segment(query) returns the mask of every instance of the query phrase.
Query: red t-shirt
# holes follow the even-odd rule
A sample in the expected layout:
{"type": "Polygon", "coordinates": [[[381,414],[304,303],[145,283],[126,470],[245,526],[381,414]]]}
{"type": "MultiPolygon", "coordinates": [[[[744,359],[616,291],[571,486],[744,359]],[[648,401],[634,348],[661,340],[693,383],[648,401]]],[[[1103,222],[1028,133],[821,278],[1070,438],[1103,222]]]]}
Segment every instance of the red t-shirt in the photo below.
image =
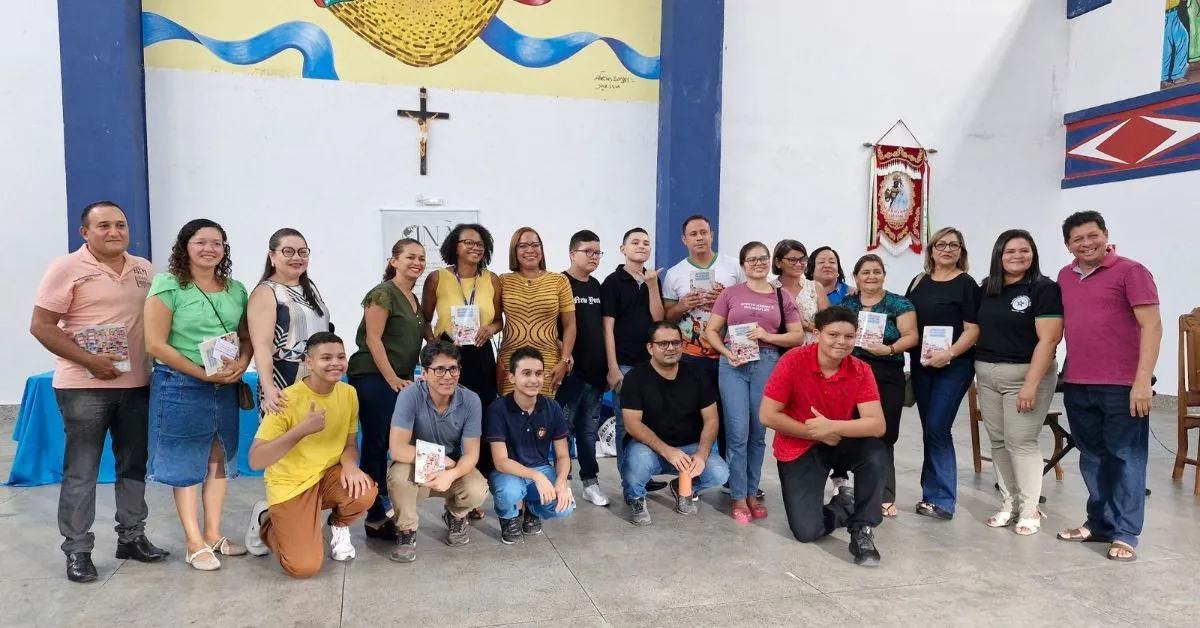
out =
{"type": "MultiPolygon", "coordinates": [[[[818,344],[812,344],[790,351],[780,358],[764,390],[765,396],[784,405],[784,412],[794,420],[804,422],[813,417],[812,408],[816,408],[825,417],[832,420],[852,420],[858,404],[879,400],[879,395],[872,369],[864,362],[851,356],[844,359],[838,372],[828,379],[821,371],[817,359],[818,344]]],[[[773,443],[775,458],[782,462],[791,462],[805,453],[818,442],[776,432],[773,443]]]]}

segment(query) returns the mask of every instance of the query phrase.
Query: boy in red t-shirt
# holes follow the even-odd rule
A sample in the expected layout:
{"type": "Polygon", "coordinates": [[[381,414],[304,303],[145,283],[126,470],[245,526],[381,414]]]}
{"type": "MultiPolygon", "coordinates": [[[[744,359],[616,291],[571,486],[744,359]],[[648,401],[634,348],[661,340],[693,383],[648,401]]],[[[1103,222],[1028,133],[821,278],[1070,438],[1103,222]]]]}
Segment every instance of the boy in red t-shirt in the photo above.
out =
{"type": "Polygon", "coordinates": [[[774,445],[787,518],[794,536],[801,542],[812,542],[845,525],[851,534],[849,549],[857,565],[877,566],[881,556],[875,547],[872,529],[882,521],[881,501],[887,457],[886,448],[879,438],[886,430],[876,382],[870,367],[851,355],[855,342],[857,316],[847,308],[831,307],[816,314],[817,342],[786,353],[779,361],[766,386],[760,409],[760,421],[775,432],[774,445]],[[823,505],[824,489],[831,467],[854,471],[856,490],[843,485],[827,505],[823,505]]]}

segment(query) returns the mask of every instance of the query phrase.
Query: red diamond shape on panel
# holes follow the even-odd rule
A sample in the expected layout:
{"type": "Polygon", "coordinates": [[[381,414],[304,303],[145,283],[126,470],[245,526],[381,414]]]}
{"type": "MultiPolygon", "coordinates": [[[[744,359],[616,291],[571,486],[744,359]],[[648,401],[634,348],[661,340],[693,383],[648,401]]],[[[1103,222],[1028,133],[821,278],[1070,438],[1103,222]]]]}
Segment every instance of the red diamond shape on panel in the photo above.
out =
{"type": "Polygon", "coordinates": [[[1137,162],[1167,139],[1174,135],[1174,131],[1149,121],[1139,116],[1134,116],[1119,131],[1096,147],[1098,151],[1117,158],[1129,163],[1137,162]]]}

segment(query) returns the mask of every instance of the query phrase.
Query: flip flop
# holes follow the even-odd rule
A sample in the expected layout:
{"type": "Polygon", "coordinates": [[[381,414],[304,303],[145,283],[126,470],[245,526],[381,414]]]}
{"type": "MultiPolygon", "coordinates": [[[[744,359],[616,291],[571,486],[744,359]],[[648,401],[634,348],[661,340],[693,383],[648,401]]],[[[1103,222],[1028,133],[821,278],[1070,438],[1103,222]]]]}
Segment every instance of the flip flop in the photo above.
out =
{"type": "Polygon", "coordinates": [[[1131,546],[1126,543],[1119,541],[1112,541],[1109,546],[1106,555],[1108,559],[1118,562],[1134,562],[1137,558],[1136,550],[1131,546]],[[1131,555],[1127,557],[1118,555],[1114,552],[1125,549],[1131,555]]]}
{"type": "Polygon", "coordinates": [[[1094,534],[1084,526],[1061,531],[1055,536],[1059,540],[1071,542],[1096,543],[1094,542],[1109,543],[1109,539],[1098,536],[1094,534]]]}
{"type": "Polygon", "coordinates": [[[896,518],[898,515],[898,511],[894,503],[889,504],[884,504],[882,507],[882,516],[889,518],[896,518]]]}

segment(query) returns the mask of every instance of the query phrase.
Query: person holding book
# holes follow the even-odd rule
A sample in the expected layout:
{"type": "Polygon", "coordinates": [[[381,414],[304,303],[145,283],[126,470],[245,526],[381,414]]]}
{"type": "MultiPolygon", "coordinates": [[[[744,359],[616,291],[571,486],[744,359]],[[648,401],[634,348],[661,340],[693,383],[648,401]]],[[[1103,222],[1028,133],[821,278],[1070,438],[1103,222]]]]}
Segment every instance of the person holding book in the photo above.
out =
{"type": "Polygon", "coordinates": [[[957,490],[957,470],[952,428],[958,409],[974,378],[974,346],[979,334],[977,322],[981,287],[968,273],[968,252],[961,232],[951,226],[935,231],[925,252],[924,270],[911,281],[905,296],[911,301],[916,312],[921,345],[910,352],[911,382],[923,429],[924,455],[921,479],[922,499],[916,506],[916,513],[942,520],[951,520],[955,511],[957,490]]]}
{"type": "Polygon", "coordinates": [[[991,443],[991,455],[1001,496],[1001,508],[986,522],[989,527],[1006,527],[1016,521],[1015,533],[1022,535],[1032,535],[1039,531],[1041,522],[1039,503],[1044,462],[1039,447],[1039,437],[1057,385],[1056,349],[1063,336],[1063,308],[1061,292],[1057,284],[1042,275],[1037,248],[1032,236],[1023,229],[1003,231],[993,247],[989,276],[984,280],[978,318],[979,338],[976,348],[977,395],[980,412],[991,443]]]}
{"type": "Polygon", "coordinates": [[[111,201],[98,201],[82,209],[79,228],[84,244],[74,252],[54,260],[43,275],[35,300],[29,332],[56,357],[53,385],[66,436],[57,517],[69,581],[92,582],[99,576],[90,555],[93,550],[97,476],[107,434],[111,434],[116,467],[115,500],[118,543],[115,558],[158,563],[170,553],[153,545],[144,534],[148,508],[145,499],[150,362],[146,353],[143,328],[143,307],[154,270],[148,260],[129,254],[129,225],[123,210],[111,201]],[[100,335],[109,339],[98,343],[100,335]]]}
{"type": "Polygon", "coordinates": [[[1060,532],[1057,538],[1068,541],[1107,541],[1107,559],[1124,562],[1135,561],[1137,543],[1143,527],[1153,371],[1163,336],[1158,292],[1152,273],[1138,262],[1121,256],[1109,244],[1105,219],[1096,211],[1072,213],[1062,224],[1063,238],[1075,261],[1059,270],[1058,283],[1063,298],[1066,345],[1064,401],[1072,435],[1080,451],[1079,466],[1089,494],[1084,525],[1060,532]]]}
{"type": "Polygon", "coordinates": [[[517,350],[510,359],[510,375],[514,388],[513,392],[496,400],[489,406],[485,420],[484,439],[491,450],[495,468],[489,477],[496,512],[500,522],[502,543],[512,544],[522,540],[523,535],[536,535],[542,533],[542,521],[567,516],[574,510],[575,503],[568,484],[571,462],[567,438],[569,434],[563,408],[540,393],[544,378],[542,357],[535,348],[526,347],[517,350]],[[552,448],[554,455],[553,466],[548,455],[552,448]],[[524,503],[523,515],[518,509],[524,503]]]}
{"type": "Polygon", "coordinates": [[[731,516],[741,524],[767,517],[768,511],[758,497],[765,446],[765,428],[757,419],[763,391],[780,355],[779,350],[804,344],[805,329],[792,294],[781,288],[774,287],[766,280],[773,256],[762,242],[751,242],[742,247],[739,257],[747,281],[724,290],[713,305],[711,317],[705,331],[708,343],[720,354],[719,386],[727,443],[727,458],[730,471],[729,485],[732,502],[731,516]],[[722,337],[728,325],[728,342],[722,337]]]}
{"type": "Polygon", "coordinates": [[[295,229],[285,228],[276,231],[269,239],[267,257],[262,277],[250,296],[247,317],[259,381],[258,396],[260,416],[281,412],[287,402],[281,391],[298,381],[305,373],[305,341],[316,332],[330,331],[329,312],[308,273],[310,250],[302,234],[295,229]]]}
{"type": "Polygon", "coordinates": [[[602,317],[602,299],[601,284],[591,275],[597,268],[603,254],[598,236],[590,230],[582,230],[572,235],[569,242],[570,267],[564,273],[570,285],[575,305],[576,338],[572,358],[571,372],[564,378],[557,397],[573,432],[580,469],[584,499],[598,506],[607,506],[609,501],[598,481],[599,467],[595,457],[603,392],[607,389],[605,345],[602,317]]]}
{"type": "Polygon", "coordinates": [[[883,521],[881,503],[887,454],[880,437],[887,430],[871,367],[851,355],[855,344],[858,317],[848,309],[835,306],[817,313],[818,341],[783,355],[765,390],[759,417],[761,423],[775,431],[774,446],[788,524],[795,538],[802,543],[812,542],[845,525],[850,534],[849,550],[858,566],[877,566],[881,558],[874,541],[873,528],[883,521]],[[822,506],[827,476],[833,466],[848,469],[855,473],[856,488],[841,487],[829,503],[822,506]]]}
{"type": "MultiPolygon", "coordinates": [[[[904,353],[919,345],[917,316],[913,304],[906,298],[884,289],[886,270],[882,259],[873,253],[861,257],[854,266],[853,273],[858,292],[843,299],[840,305],[858,315],[858,330],[853,355],[870,366],[877,386],[886,429],[882,439],[887,450],[882,501],[882,514],[887,517],[897,517],[895,502],[896,483],[894,449],[897,440],[905,396],[906,383],[904,353]]],[[[834,477],[845,477],[844,469],[835,469],[834,477]]]]}
{"type": "Polygon", "coordinates": [[[446,545],[459,546],[469,543],[467,514],[487,500],[488,483],[476,467],[479,455],[482,429],[482,408],[477,395],[459,384],[460,365],[458,348],[451,342],[436,339],[421,350],[422,379],[401,391],[396,403],[390,434],[390,451],[392,463],[388,470],[389,493],[396,511],[395,525],[399,532],[390,560],[406,563],[416,560],[416,532],[419,526],[418,503],[430,497],[444,497],[445,507],[442,519],[448,527],[446,545]]]}
{"type": "Polygon", "coordinates": [[[845,281],[845,277],[838,253],[830,247],[822,246],[813,251],[805,271],[806,278],[817,282],[824,291],[829,305],[838,305],[848,295],[854,291],[845,281]]]}
{"type": "Polygon", "coordinates": [[[681,361],[683,335],[678,326],[667,321],[658,321],[649,328],[647,350],[651,356],[650,361],[634,367],[624,378],[622,414],[626,430],[625,459],[621,468],[625,499],[631,508],[631,521],[636,525],[649,525],[651,520],[646,501],[646,485],[655,474],[678,475],[670,484],[678,514],[693,515],[698,511],[693,495],[728,482],[730,471],[728,465],[713,449],[719,422],[716,392],[701,369],[681,361]]]}
{"type": "MultiPolygon", "coordinates": [[[[620,249],[625,261],[605,278],[601,286],[601,300],[607,370],[606,381],[612,393],[612,407],[614,412],[615,444],[618,471],[623,465],[625,432],[621,409],[620,392],[624,376],[636,365],[650,359],[646,347],[646,331],[652,323],[664,319],[665,313],[659,282],[659,273],[653,268],[646,268],[652,249],[651,240],[646,229],[635,227],[624,234],[620,249]]],[[[622,475],[622,491],[626,489],[622,475]]]]}
{"type": "Polygon", "coordinates": [[[831,306],[826,291],[819,287],[815,280],[806,277],[809,260],[805,246],[797,240],[785,239],[777,243],[772,256],[771,271],[777,278],[771,284],[780,287],[793,296],[806,334],[804,344],[815,341],[815,328],[814,321],[816,312],[831,306]]]}
{"type": "MultiPolygon", "coordinates": [[[[684,340],[682,360],[705,373],[713,389],[719,390],[719,353],[710,345],[705,332],[705,327],[710,319],[713,305],[723,290],[746,280],[744,272],[736,260],[718,254],[713,248],[715,234],[707,217],[697,214],[685,219],[682,226],[682,239],[689,255],[669,269],[662,283],[662,294],[665,310],[665,320],[678,324],[684,340]]],[[[718,452],[723,456],[727,455],[724,422],[718,422],[718,452]]],[[[718,412],[723,411],[718,403],[718,412]]]]}
{"type": "Polygon", "coordinates": [[[398,537],[390,514],[392,510],[387,483],[389,428],[399,392],[413,384],[418,356],[424,336],[425,322],[420,304],[414,293],[414,286],[424,273],[426,262],[425,248],[416,239],[401,239],[394,244],[383,275],[383,281],[368,292],[361,303],[364,313],[356,334],[357,351],[349,358],[349,382],[356,390],[360,406],[359,418],[362,428],[361,468],[379,485],[379,496],[365,518],[364,529],[367,537],[395,541],[398,537]]]}
{"type": "Polygon", "coordinates": [[[245,543],[249,553],[259,557],[274,552],[284,572],[295,578],[308,578],[318,573],[324,558],[321,512],[329,508],[330,554],[334,561],[345,561],[356,557],[349,526],[363,516],[376,499],[377,484],[358,467],[358,401],[354,388],[341,381],[348,364],[343,340],[329,331],[315,333],[305,341],[307,375],[283,391],[287,403],[280,412],[266,415],[259,427],[248,455],[251,469],[265,469],[264,481],[267,497],[253,505],[245,543]]]}
{"type": "Polygon", "coordinates": [[[228,480],[238,477],[236,455],[239,442],[239,407],[253,407],[252,393],[241,378],[253,355],[245,315],[248,298],[244,285],[233,279],[228,237],[220,224],[203,218],[190,221],[180,229],[168,260],[168,272],[153,277],[144,308],[146,350],[156,361],[152,377],[149,419],[149,450],[147,479],[171,486],[187,544],[186,562],[197,570],[212,571],[222,566],[216,555],[230,556],[245,555],[246,549],[221,534],[221,518],[228,480]],[[204,505],[203,528],[199,521],[198,496],[204,505]]]}

